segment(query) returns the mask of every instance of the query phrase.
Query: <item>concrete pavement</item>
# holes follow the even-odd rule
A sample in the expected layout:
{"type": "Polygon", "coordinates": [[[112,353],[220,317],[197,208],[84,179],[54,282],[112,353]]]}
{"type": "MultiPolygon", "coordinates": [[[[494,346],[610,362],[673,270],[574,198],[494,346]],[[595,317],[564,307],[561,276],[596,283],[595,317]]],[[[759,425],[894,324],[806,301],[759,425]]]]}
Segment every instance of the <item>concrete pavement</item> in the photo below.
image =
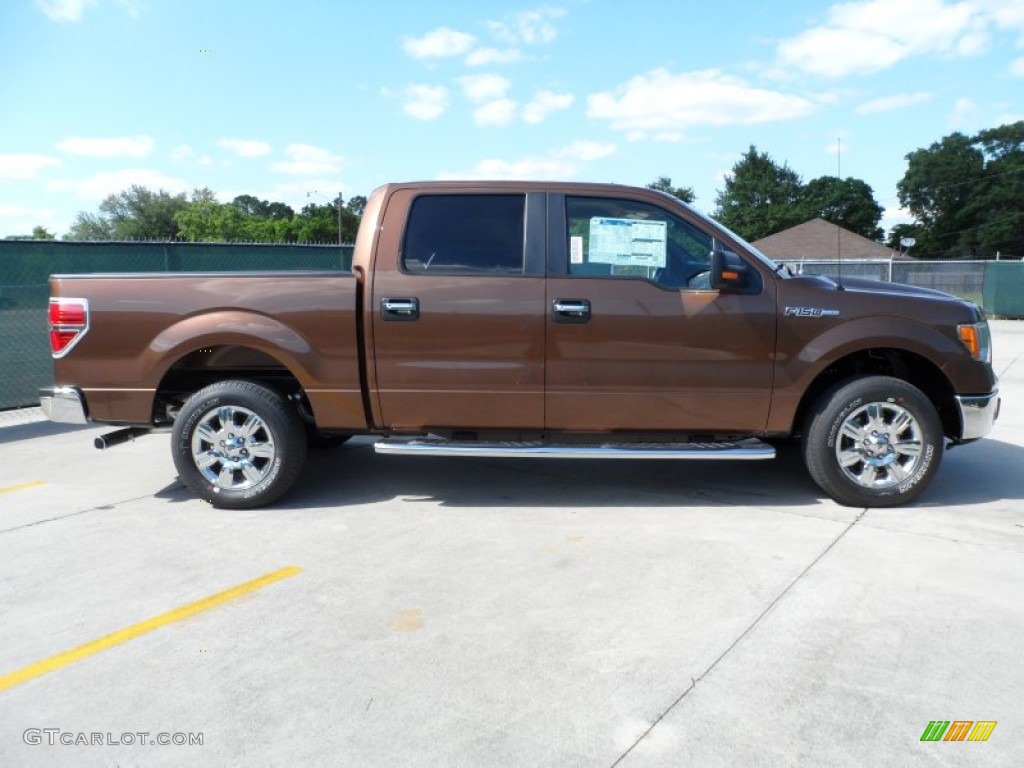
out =
{"type": "Polygon", "coordinates": [[[1024,323],[993,323],[1004,410],[990,439],[948,452],[934,484],[912,507],[867,511],[836,506],[813,486],[792,449],[773,462],[704,464],[680,462],[556,462],[375,456],[366,439],[312,458],[298,491],[270,510],[219,511],[187,494],[176,479],[164,434],[101,452],[91,449],[91,438],[107,429],[28,424],[0,429],[0,677],[290,565],[301,572],[0,690],[0,766],[224,765],[437,766],[809,766],[1018,765],[1024,750],[1024,668],[1018,649],[1024,616],[1024,323]],[[920,742],[933,720],[998,722],[986,742],[920,742]],[[202,744],[150,744],[160,734],[201,736],[202,744]]]}

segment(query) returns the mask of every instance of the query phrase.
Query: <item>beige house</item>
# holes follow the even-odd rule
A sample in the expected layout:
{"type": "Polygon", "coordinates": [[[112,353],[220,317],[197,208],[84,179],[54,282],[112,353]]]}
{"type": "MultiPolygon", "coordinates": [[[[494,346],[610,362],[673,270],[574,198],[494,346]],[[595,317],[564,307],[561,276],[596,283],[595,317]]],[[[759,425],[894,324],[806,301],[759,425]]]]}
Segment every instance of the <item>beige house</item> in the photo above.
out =
{"type": "Polygon", "coordinates": [[[817,218],[756,241],[752,244],[773,260],[791,262],[799,260],[836,260],[839,256],[844,260],[861,260],[884,261],[909,259],[888,247],[845,229],[823,219],[817,218]]]}

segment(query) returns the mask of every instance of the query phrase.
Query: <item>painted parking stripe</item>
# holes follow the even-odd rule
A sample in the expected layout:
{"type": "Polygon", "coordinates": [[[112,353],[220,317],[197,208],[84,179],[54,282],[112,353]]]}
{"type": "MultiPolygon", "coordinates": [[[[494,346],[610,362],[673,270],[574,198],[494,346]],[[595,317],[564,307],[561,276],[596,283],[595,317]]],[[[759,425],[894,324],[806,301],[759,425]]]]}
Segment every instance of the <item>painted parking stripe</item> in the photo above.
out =
{"type": "Polygon", "coordinates": [[[36,480],[28,482],[0,488],[0,494],[5,493],[9,493],[46,485],[46,481],[36,480]]]}
{"type": "Polygon", "coordinates": [[[155,630],[246,595],[278,581],[297,575],[302,569],[295,566],[288,566],[215,594],[119,630],[97,639],[0,677],[0,690],[8,689],[77,661],[155,630]]]}

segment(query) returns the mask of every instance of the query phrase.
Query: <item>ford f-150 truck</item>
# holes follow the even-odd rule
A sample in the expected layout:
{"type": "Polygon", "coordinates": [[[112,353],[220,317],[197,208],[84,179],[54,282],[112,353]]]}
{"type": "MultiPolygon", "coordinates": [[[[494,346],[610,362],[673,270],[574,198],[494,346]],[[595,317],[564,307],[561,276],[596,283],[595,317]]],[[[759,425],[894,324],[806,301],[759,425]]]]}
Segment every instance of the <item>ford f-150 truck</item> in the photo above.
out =
{"type": "Polygon", "coordinates": [[[999,412],[987,319],[976,305],[936,291],[871,281],[794,275],[724,228],[667,194],[600,183],[429,182],[385,185],[372,193],[366,206],[349,272],[53,275],[48,323],[57,384],[40,392],[43,409],[55,422],[108,422],[121,428],[95,442],[102,448],[151,429],[171,428],[173,459],[181,480],[197,495],[219,507],[246,508],[268,504],[283,495],[299,477],[310,441],[375,434],[379,453],[472,456],[660,459],[768,459],[775,455],[774,441],[799,438],[808,471],[820,488],[841,504],[865,507],[898,505],[916,497],[935,475],[945,447],[985,436],[999,412]]]}

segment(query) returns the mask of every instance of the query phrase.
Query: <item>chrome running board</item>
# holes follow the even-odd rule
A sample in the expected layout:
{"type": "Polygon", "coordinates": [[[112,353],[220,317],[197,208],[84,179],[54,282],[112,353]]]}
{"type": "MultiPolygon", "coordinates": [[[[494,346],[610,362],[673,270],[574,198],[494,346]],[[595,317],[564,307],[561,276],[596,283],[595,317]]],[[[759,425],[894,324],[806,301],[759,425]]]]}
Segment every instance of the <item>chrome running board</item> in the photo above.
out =
{"type": "Polygon", "coordinates": [[[622,443],[578,444],[531,442],[458,442],[435,438],[391,438],[377,441],[373,447],[378,454],[399,455],[468,456],[501,458],[515,458],[522,457],[576,459],[683,459],[706,460],[752,460],[773,459],[776,454],[775,448],[755,438],[750,438],[734,442],[682,443],[622,443]]]}

